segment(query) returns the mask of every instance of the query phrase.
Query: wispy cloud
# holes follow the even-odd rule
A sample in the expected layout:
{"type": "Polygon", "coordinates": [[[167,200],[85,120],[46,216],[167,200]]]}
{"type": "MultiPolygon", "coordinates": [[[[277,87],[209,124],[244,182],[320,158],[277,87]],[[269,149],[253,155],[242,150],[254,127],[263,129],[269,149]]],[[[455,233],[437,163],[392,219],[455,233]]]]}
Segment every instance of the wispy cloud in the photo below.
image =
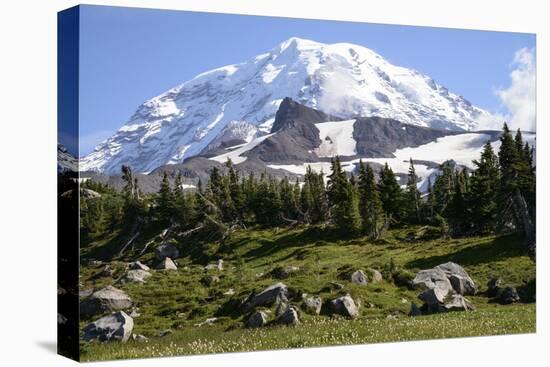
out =
{"type": "Polygon", "coordinates": [[[510,74],[510,85],[506,88],[497,90],[496,93],[509,114],[507,119],[511,128],[536,131],[536,66],[535,49],[522,48],[515,53],[513,61],[513,69],[510,74]]]}

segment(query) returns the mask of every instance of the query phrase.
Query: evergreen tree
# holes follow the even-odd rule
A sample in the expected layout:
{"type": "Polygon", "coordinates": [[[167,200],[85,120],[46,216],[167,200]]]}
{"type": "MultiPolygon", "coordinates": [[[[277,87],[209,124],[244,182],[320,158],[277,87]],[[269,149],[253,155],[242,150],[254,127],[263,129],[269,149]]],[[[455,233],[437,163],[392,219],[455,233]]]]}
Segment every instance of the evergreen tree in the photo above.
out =
{"type": "Polygon", "coordinates": [[[291,185],[287,176],[285,176],[280,182],[280,187],[279,189],[281,201],[281,211],[284,218],[288,220],[292,220],[297,218],[298,212],[298,203],[295,194],[294,187],[291,185]]]}
{"type": "Polygon", "coordinates": [[[158,192],[156,198],[156,210],[158,214],[159,219],[162,223],[167,224],[171,223],[174,217],[176,205],[175,207],[175,203],[174,194],[170,186],[167,173],[164,172],[162,181],[158,192]]]}
{"type": "Polygon", "coordinates": [[[358,185],[359,193],[359,211],[362,223],[363,233],[375,239],[379,238],[382,234],[383,229],[385,225],[385,218],[381,200],[380,199],[375,181],[374,172],[370,166],[365,166],[361,159],[360,161],[359,168],[359,181],[358,185]]]}
{"type": "Polygon", "coordinates": [[[403,216],[403,193],[393,171],[386,162],[380,172],[378,186],[378,191],[379,191],[383,209],[389,221],[399,222],[403,216]]]}
{"type": "Polygon", "coordinates": [[[469,233],[471,225],[471,219],[467,199],[469,195],[468,189],[469,187],[469,176],[465,167],[462,171],[454,170],[453,187],[452,194],[448,209],[446,213],[452,232],[456,235],[463,235],[469,233]]]}
{"type": "Polygon", "coordinates": [[[449,161],[445,161],[440,167],[440,174],[436,178],[433,186],[434,208],[434,213],[444,216],[447,216],[448,212],[448,208],[450,203],[452,199],[454,187],[454,169],[449,161]]]}
{"type": "Polygon", "coordinates": [[[492,232],[496,230],[496,226],[498,213],[496,192],[497,192],[499,180],[499,170],[497,158],[489,140],[484,146],[480,159],[473,161],[476,168],[473,173],[471,179],[471,189],[470,196],[468,200],[471,211],[471,219],[474,232],[483,234],[492,232]]]}
{"type": "Polygon", "coordinates": [[[421,202],[420,203],[421,197],[420,192],[417,187],[418,177],[416,173],[412,158],[410,158],[410,165],[408,174],[408,178],[406,188],[406,203],[407,217],[409,221],[419,223],[421,222],[421,214],[420,210],[421,202]]]}
{"type": "Polygon", "coordinates": [[[500,139],[501,145],[499,151],[500,179],[498,195],[499,216],[501,225],[513,227],[523,232],[529,240],[534,238],[535,232],[533,210],[530,210],[526,197],[534,186],[532,166],[532,162],[528,162],[529,157],[525,154],[522,136],[519,130],[514,139],[506,123],[504,124],[502,134],[500,139]]]}
{"type": "Polygon", "coordinates": [[[358,208],[358,204],[357,195],[355,195],[355,191],[342,168],[339,157],[332,158],[331,165],[332,174],[329,177],[328,187],[327,189],[329,208],[332,220],[336,227],[344,233],[349,234],[358,233],[360,226],[360,218],[358,208]]]}

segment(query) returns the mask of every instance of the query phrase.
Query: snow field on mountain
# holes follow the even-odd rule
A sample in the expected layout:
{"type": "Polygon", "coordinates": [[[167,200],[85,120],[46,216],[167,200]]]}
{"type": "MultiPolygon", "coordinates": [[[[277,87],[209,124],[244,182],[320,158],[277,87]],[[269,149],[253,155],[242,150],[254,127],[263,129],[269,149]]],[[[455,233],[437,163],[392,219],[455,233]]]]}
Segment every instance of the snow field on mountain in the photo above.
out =
{"type": "MultiPolygon", "coordinates": [[[[466,133],[464,134],[447,136],[439,138],[433,142],[416,147],[397,149],[392,158],[359,158],[341,162],[343,170],[347,172],[352,172],[361,159],[365,162],[377,163],[383,165],[387,163],[395,173],[407,174],[410,166],[410,158],[416,161],[425,161],[440,164],[448,160],[454,160],[457,164],[471,168],[475,168],[473,161],[479,159],[484,144],[490,139],[490,135],[479,133],[466,133]]],[[[285,165],[269,164],[269,168],[285,170],[291,173],[305,175],[308,165],[316,172],[324,171],[325,180],[330,173],[330,162],[315,162],[298,165],[285,165]]],[[[427,191],[427,179],[431,176],[433,182],[439,170],[435,167],[416,162],[415,167],[416,173],[420,180],[416,186],[422,191],[427,191]]],[[[531,146],[535,146],[536,135],[532,133],[523,133],[524,141],[528,142],[531,146]]],[[[500,141],[496,140],[491,143],[495,153],[499,151],[500,141]]]]}
{"type": "Polygon", "coordinates": [[[222,163],[226,163],[229,158],[235,164],[239,164],[246,161],[247,157],[241,155],[244,153],[252,149],[263,141],[268,138],[275,134],[269,134],[254,139],[248,143],[239,145],[234,149],[227,153],[222,154],[208,159],[222,163]]]}
{"type": "Polygon", "coordinates": [[[353,133],[355,120],[347,120],[343,121],[333,121],[315,124],[319,131],[319,137],[321,140],[321,145],[314,152],[320,157],[331,157],[336,155],[343,156],[352,156],[356,155],[356,142],[353,138],[353,133]]]}

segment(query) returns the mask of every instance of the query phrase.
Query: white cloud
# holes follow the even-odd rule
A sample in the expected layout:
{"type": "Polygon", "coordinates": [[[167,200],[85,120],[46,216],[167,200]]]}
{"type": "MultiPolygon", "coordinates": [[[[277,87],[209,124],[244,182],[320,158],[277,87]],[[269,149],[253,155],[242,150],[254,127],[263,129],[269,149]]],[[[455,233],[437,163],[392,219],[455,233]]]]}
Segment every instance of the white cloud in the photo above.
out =
{"type": "Polygon", "coordinates": [[[507,119],[511,128],[534,131],[536,130],[536,66],[535,53],[534,49],[522,48],[515,53],[513,63],[514,68],[510,74],[511,84],[506,88],[495,91],[497,95],[509,113],[507,119]]]}

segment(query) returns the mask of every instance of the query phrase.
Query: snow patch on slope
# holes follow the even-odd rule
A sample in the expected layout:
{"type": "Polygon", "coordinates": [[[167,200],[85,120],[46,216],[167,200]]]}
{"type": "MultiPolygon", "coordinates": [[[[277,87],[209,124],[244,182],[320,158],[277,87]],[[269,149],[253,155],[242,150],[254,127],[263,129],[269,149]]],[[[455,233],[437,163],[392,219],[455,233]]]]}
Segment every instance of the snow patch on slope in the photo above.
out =
{"type": "Polygon", "coordinates": [[[269,134],[254,139],[248,143],[239,145],[234,149],[227,153],[222,154],[208,159],[222,163],[226,163],[229,158],[235,164],[239,164],[246,161],[247,157],[241,155],[244,153],[252,149],[263,141],[268,138],[275,134],[269,134]]]}
{"type": "MultiPolygon", "coordinates": [[[[370,162],[383,165],[387,163],[395,173],[407,174],[410,164],[409,160],[433,162],[439,164],[452,159],[458,164],[473,169],[475,168],[473,161],[479,159],[484,144],[491,139],[490,135],[479,133],[466,133],[457,135],[452,135],[439,138],[432,142],[416,147],[411,147],[395,150],[393,158],[359,158],[341,162],[343,170],[352,173],[361,159],[366,163],[370,162]]],[[[325,177],[330,174],[330,162],[316,162],[299,165],[279,165],[271,164],[267,166],[274,169],[282,169],[294,174],[305,175],[308,165],[316,172],[324,171],[325,177]]],[[[420,180],[417,185],[421,191],[426,191],[428,176],[434,181],[439,172],[438,168],[420,163],[415,163],[416,173],[420,180]]],[[[523,133],[524,141],[534,148],[537,136],[533,133],[523,133]]],[[[498,151],[501,142],[497,140],[491,143],[494,150],[498,151]]]]}
{"type": "Polygon", "coordinates": [[[355,120],[346,120],[344,121],[333,121],[315,124],[319,131],[319,137],[322,143],[319,147],[315,149],[315,153],[320,157],[332,157],[337,155],[342,156],[351,156],[356,155],[356,142],[353,138],[353,133],[355,120]]]}

